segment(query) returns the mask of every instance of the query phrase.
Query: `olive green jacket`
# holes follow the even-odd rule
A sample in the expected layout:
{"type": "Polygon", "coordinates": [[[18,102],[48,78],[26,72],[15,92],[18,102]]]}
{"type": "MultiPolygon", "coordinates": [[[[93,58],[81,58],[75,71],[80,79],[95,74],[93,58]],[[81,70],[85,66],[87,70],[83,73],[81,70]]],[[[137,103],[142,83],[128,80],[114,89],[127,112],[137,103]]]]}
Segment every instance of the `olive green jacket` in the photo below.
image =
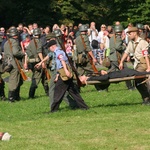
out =
{"type": "Polygon", "coordinates": [[[35,39],[33,38],[27,47],[26,52],[29,58],[38,58],[38,53],[42,53],[42,44],[40,40],[39,39],[35,39]]]}
{"type": "Polygon", "coordinates": [[[85,48],[80,35],[75,39],[76,48],[77,52],[77,54],[79,54],[83,52],[87,53],[86,54],[90,51],[91,51],[90,43],[89,39],[87,35],[82,35],[82,36],[84,40],[85,46],[86,44],[86,50],[85,48]]]}
{"type": "Polygon", "coordinates": [[[18,68],[16,62],[15,63],[15,58],[17,59],[21,66],[22,66],[22,59],[23,59],[25,55],[22,51],[21,47],[20,47],[18,39],[9,38],[5,43],[4,46],[4,60],[10,59],[11,63],[12,64],[14,68],[18,68]],[[10,44],[9,42],[10,40],[10,44]]]}
{"type": "Polygon", "coordinates": [[[113,35],[110,39],[110,43],[109,46],[110,50],[110,54],[109,57],[111,61],[118,61],[117,54],[118,51],[120,53],[118,53],[120,56],[120,58],[125,49],[125,45],[123,45],[123,42],[120,36],[113,35]]]}

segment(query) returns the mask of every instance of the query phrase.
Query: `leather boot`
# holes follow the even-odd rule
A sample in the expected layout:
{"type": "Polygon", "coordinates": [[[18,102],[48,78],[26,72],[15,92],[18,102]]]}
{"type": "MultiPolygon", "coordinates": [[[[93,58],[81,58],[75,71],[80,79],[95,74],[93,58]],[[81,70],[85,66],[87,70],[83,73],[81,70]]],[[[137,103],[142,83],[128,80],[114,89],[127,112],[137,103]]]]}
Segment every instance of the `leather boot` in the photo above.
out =
{"type": "Polygon", "coordinates": [[[10,102],[15,102],[15,97],[14,99],[15,95],[14,91],[9,91],[8,96],[9,103],[10,102]]]}
{"type": "Polygon", "coordinates": [[[20,99],[20,87],[19,85],[15,91],[15,100],[20,101],[21,97],[20,99]]]}
{"type": "Polygon", "coordinates": [[[31,87],[29,91],[29,98],[34,98],[36,88],[32,87],[31,87]]]}
{"type": "Polygon", "coordinates": [[[5,101],[6,99],[4,89],[2,89],[1,92],[1,100],[5,101]]]}
{"type": "Polygon", "coordinates": [[[1,80],[0,87],[0,96],[1,100],[5,100],[4,101],[6,100],[4,88],[4,84],[5,84],[3,80],[1,80]]]}
{"type": "Polygon", "coordinates": [[[47,96],[49,96],[49,86],[47,85],[43,87],[45,88],[44,89],[47,96]]]}

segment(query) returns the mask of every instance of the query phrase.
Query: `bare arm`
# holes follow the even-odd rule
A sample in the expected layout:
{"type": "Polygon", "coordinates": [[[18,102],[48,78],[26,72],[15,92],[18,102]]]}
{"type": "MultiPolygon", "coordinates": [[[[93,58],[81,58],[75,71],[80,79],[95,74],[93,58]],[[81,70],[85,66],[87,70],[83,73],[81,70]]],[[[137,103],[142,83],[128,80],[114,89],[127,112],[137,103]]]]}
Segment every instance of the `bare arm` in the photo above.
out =
{"type": "Polygon", "coordinates": [[[65,72],[67,76],[67,77],[71,78],[71,72],[69,72],[69,70],[67,68],[66,64],[64,60],[61,61],[61,62],[63,66],[65,72]]]}
{"type": "Polygon", "coordinates": [[[44,59],[40,60],[42,61],[40,62],[34,66],[37,68],[39,68],[43,63],[44,62],[49,59],[49,58],[48,54],[44,59]]]}
{"type": "Polygon", "coordinates": [[[150,72],[150,65],[149,56],[145,56],[145,58],[147,66],[147,70],[145,71],[150,72]]]}
{"type": "Polygon", "coordinates": [[[122,70],[123,68],[123,63],[126,58],[127,58],[128,54],[126,53],[124,53],[122,57],[119,65],[119,69],[122,70]]]}

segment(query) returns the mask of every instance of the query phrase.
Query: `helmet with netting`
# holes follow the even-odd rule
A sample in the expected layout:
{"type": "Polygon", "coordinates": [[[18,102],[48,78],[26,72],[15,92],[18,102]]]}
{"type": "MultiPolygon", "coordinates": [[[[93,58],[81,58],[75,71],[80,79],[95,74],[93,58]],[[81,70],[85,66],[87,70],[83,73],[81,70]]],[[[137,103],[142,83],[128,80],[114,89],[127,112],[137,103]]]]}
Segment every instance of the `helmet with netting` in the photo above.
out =
{"type": "Polygon", "coordinates": [[[18,30],[14,27],[12,28],[10,28],[8,32],[9,36],[9,37],[18,36],[18,30]]]}
{"type": "Polygon", "coordinates": [[[86,32],[88,29],[87,25],[82,25],[79,27],[79,31],[82,32],[86,32]]]}
{"type": "Polygon", "coordinates": [[[122,25],[116,25],[114,28],[115,33],[118,33],[123,31],[123,29],[122,25]]]}
{"type": "Polygon", "coordinates": [[[60,29],[56,29],[52,32],[54,33],[56,37],[58,37],[62,35],[62,33],[60,29]]]}
{"type": "Polygon", "coordinates": [[[142,29],[143,30],[144,29],[144,25],[140,23],[137,23],[136,26],[138,29],[142,29]]]}
{"type": "Polygon", "coordinates": [[[33,35],[36,36],[37,36],[41,35],[41,31],[40,28],[35,28],[33,31],[33,35]]]}

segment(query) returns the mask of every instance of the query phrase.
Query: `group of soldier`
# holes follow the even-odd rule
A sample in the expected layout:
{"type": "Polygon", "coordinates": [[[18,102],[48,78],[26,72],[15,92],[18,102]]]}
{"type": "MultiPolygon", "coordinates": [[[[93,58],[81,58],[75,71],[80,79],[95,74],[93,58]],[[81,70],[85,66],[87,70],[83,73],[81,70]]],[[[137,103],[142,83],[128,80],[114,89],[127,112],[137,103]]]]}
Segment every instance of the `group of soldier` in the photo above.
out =
{"type": "MultiPolygon", "coordinates": [[[[150,72],[150,65],[148,53],[148,49],[149,45],[147,41],[142,37],[140,37],[140,33],[138,27],[130,27],[126,33],[129,38],[129,43],[127,44],[124,43],[122,38],[123,28],[120,23],[114,26],[114,32],[110,38],[109,51],[110,49],[109,58],[110,63],[107,71],[102,70],[98,71],[95,66],[97,61],[92,52],[92,48],[93,49],[89,40],[88,30],[88,26],[84,24],[80,25],[74,41],[74,51],[71,57],[66,54],[64,43],[65,43],[61,29],[56,29],[52,32],[44,36],[44,40],[41,40],[41,29],[37,27],[33,31],[33,35],[25,51],[22,51],[19,40],[19,33],[16,27],[10,27],[7,33],[7,40],[4,45],[4,53],[1,52],[1,58],[0,63],[1,67],[0,80],[0,94],[2,100],[5,100],[4,83],[1,74],[5,71],[9,72],[8,93],[8,98],[9,102],[14,102],[20,100],[20,88],[23,83],[23,76],[20,71],[19,66],[22,68],[27,69],[32,71],[32,79],[28,95],[30,100],[31,99],[35,98],[35,93],[39,83],[41,81],[44,88],[45,92],[49,97],[51,102],[50,104],[51,112],[57,111],[62,100],[64,100],[68,103],[71,108],[75,108],[88,109],[88,107],[83,100],[80,95],[80,87],[83,82],[85,83],[86,77],[95,74],[104,75],[110,72],[116,71],[116,69],[123,69],[123,67],[127,67],[124,62],[128,56],[130,59],[132,54],[134,69],[141,72],[145,71],[150,72]],[[48,78],[49,70],[50,72],[50,86],[48,78]],[[80,81],[80,85],[76,81],[80,81]],[[73,79],[76,79],[74,83],[73,79]]],[[[145,79],[139,79],[135,81],[135,85],[137,89],[141,95],[143,100],[143,104],[150,105],[150,98],[146,84],[146,83],[136,86],[145,79]]],[[[131,82],[127,82],[128,89],[133,87],[131,82]]],[[[102,87],[95,85],[96,89],[100,89],[102,87]]]]}

